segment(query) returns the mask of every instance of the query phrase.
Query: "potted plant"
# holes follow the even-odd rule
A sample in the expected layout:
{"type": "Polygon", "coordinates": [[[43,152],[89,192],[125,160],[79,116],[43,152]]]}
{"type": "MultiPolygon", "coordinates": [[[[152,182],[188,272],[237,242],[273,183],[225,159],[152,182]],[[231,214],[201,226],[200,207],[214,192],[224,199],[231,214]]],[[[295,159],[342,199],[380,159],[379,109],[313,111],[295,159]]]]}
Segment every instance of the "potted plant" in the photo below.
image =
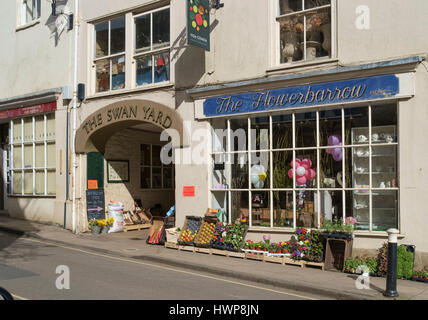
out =
{"type": "Polygon", "coordinates": [[[423,268],[425,269],[415,270],[413,273],[412,280],[415,281],[419,281],[428,283],[428,266],[427,266],[423,268]]]}
{"type": "Polygon", "coordinates": [[[98,224],[98,221],[96,219],[92,218],[88,223],[89,227],[94,235],[99,234],[101,230],[101,228],[98,224]]]}
{"type": "Polygon", "coordinates": [[[101,234],[108,234],[108,232],[113,224],[114,220],[113,218],[109,218],[108,220],[101,220],[102,222],[102,227],[101,234]]]}

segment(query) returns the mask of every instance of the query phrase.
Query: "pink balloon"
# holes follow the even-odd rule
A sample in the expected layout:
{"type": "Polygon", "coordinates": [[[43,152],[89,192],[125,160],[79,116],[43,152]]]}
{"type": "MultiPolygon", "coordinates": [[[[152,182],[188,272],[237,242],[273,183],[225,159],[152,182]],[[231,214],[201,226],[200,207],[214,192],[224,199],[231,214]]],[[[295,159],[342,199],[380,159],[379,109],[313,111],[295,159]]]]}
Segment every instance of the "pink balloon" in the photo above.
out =
{"type": "Polygon", "coordinates": [[[296,184],[298,185],[302,185],[306,184],[307,178],[304,176],[300,176],[302,177],[298,177],[296,180],[296,184]]]}
{"type": "Polygon", "coordinates": [[[300,166],[301,166],[301,160],[296,158],[295,161],[291,161],[291,166],[292,168],[296,168],[300,166]]]}
{"type": "Polygon", "coordinates": [[[311,160],[306,158],[307,159],[302,160],[301,165],[302,166],[307,170],[312,166],[312,164],[311,160]]]}
{"type": "Polygon", "coordinates": [[[293,179],[294,171],[293,169],[289,169],[288,174],[289,178],[292,179],[293,179]]]}
{"type": "Polygon", "coordinates": [[[333,149],[326,149],[326,152],[329,154],[331,154],[333,149]]]}
{"type": "Polygon", "coordinates": [[[306,175],[305,175],[307,179],[311,180],[315,178],[316,174],[315,170],[311,168],[312,169],[309,169],[306,173],[306,175]]]}

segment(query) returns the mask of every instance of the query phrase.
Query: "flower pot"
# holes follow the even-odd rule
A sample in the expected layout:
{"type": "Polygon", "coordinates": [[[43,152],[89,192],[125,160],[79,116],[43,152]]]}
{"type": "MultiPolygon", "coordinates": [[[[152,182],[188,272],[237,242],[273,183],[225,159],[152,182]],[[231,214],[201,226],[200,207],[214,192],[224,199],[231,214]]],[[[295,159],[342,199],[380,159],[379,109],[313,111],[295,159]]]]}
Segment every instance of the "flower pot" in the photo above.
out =
{"type": "Polygon", "coordinates": [[[101,230],[101,234],[108,234],[109,229],[110,231],[110,226],[104,226],[101,230]]]}
{"type": "Polygon", "coordinates": [[[101,227],[99,226],[92,226],[91,228],[92,234],[96,235],[99,234],[100,234],[101,230],[101,227]]]}

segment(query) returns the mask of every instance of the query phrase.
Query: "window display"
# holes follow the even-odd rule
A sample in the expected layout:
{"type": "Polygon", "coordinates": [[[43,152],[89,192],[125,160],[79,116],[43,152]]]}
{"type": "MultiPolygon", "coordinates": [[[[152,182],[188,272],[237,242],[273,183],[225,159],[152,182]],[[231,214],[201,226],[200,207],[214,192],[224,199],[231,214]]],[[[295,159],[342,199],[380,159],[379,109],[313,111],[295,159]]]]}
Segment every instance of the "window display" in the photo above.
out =
{"type": "Polygon", "coordinates": [[[397,104],[342,108],[256,117],[244,117],[213,120],[213,158],[212,188],[217,204],[223,206],[234,220],[241,214],[249,210],[250,226],[292,228],[301,227],[316,228],[321,226],[326,222],[353,217],[356,221],[356,230],[377,231],[385,231],[389,228],[398,226],[398,192],[399,188],[397,165],[398,146],[397,127],[397,104]],[[237,193],[251,200],[250,206],[246,200],[245,205],[235,198],[237,193]],[[221,144],[231,140],[230,150],[221,144]]]}
{"type": "Polygon", "coordinates": [[[169,164],[170,165],[163,164],[161,160],[161,154],[162,146],[157,145],[145,144],[141,144],[140,151],[140,187],[143,189],[170,189],[174,187],[174,170],[173,165],[169,164]]]}

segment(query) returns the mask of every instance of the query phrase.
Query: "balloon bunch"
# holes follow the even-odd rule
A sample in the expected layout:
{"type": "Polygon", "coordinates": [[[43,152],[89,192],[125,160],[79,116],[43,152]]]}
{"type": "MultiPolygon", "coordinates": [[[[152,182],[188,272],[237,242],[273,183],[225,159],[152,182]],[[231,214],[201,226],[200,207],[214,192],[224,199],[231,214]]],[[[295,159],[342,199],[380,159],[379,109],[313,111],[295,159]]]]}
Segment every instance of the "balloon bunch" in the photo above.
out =
{"type": "Polygon", "coordinates": [[[300,160],[302,159],[295,159],[297,160],[291,162],[291,166],[292,168],[288,171],[288,175],[290,179],[293,179],[294,174],[296,174],[296,185],[300,186],[305,184],[309,181],[307,180],[311,180],[315,178],[316,174],[315,170],[311,168],[312,164],[311,160],[306,158],[307,159],[300,160]]]}
{"type": "MultiPolygon", "coordinates": [[[[335,148],[331,149],[326,149],[326,151],[327,153],[332,155],[334,160],[337,161],[341,161],[343,157],[342,148],[335,148]]],[[[328,137],[328,146],[342,146],[341,138],[340,136],[335,134],[328,137]]]]}
{"type": "Polygon", "coordinates": [[[254,188],[259,189],[263,188],[264,186],[264,181],[266,180],[267,176],[266,171],[263,165],[253,165],[251,169],[251,182],[254,186],[254,188]]]}

